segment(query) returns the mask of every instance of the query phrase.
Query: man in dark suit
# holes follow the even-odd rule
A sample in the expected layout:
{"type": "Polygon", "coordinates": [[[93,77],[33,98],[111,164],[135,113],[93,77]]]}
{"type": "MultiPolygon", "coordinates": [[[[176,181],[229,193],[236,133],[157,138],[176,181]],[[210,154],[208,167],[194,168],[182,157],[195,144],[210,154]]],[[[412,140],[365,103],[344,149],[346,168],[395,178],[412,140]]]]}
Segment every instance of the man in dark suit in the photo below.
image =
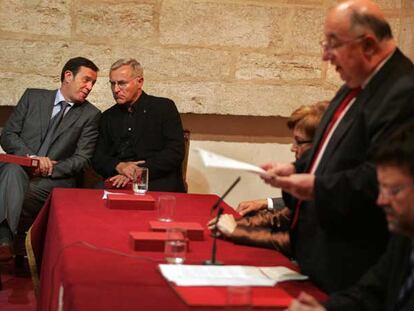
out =
{"type": "Polygon", "coordinates": [[[124,187],[139,175],[139,165],[149,168],[149,190],[158,191],[185,192],[182,176],[181,165],[184,155],[184,136],[180,116],[173,101],[169,99],[147,95],[142,89],[144,80],[142,66],[134,59],[120,59],[111,66],[109,77],[114,98],[117,103],[103,113],[97,146],[93,159],[93,165],[96,171],[105,178],[115,187],[124,187]]]}
{"type": "Polygon", "coordinates": [[[414,159],[414,123],[410,122],[392,135],[381,147],[375,156],[379,186],[379,193],[377,201],[386,214],[389,230],[396,234],[391,238],[386,252],[381,258],[361,279],[357,284],[346,290],[333,294],[322,306],[312,297],[302,292],[291,305],[288,311],[363,311],[376,310],[393,311],[414,310],[414,159]]]}
{"type": "Polygon", "coordinates": [[[346,288],[357,281],[378,259],[385,249],[388,238],[385,219],[382,213],[376,206],[377,187],[376,174],[372,159],[380,142],[384,140],[395,127],[414,116],[414,67],[411,61],[403,55],[396,45],[383,13],[375,3],[369,0],[351,0],[339,4],[329,11],[325,24],[325,39],[321,43],[323,50],[323,59],[330,62],[345,82],[330,104],[315,135],[313,146],[308,155],[293,164],[269,163],[262,166],[273,176],[265,181],[283,190],[285,200],[294,210],[291,232],[293,254],[301,268],[316,284],[328,293],[346,288]]]}
{"type": "Polygon", "coordinates": [[[19,101],[12,114],[6,123],[1,136],[1,145],[6,153],[23,156],[29,156],[39,160],[40,164],[38,168],[30,172],[15,164],[0,163],[0,259],[8,259],[11,255],[11,241],[16,231],[22,209],[26,216],[35,217],[51,191],[55,187],[76,187],[76,177],[90,161],[98,135],[98,126],[100,115],[100,111],[86,100],[96,81],[98,69],[94,63],[85,58],[77,57],[69,60],[62,69],[61,78],[61,87],[57,90],[27,89],[19,101]]]}

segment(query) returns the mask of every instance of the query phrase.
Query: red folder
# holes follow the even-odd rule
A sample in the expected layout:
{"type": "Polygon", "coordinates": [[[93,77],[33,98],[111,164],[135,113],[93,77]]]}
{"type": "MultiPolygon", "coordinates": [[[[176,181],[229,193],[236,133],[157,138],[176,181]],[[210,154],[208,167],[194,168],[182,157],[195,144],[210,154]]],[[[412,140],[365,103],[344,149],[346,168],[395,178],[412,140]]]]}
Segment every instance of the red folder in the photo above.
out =
{"type": "MultiPolygon", "coordinates": [[[[132,249],[138,251],[164,251],[164,247],[167,236],[167,232],[130,232],[130,244],[132,249]]],[[[185,239],[181,233],[177,233],[181,239],[185,239]]],[[[187,241],[187,250],[188,248],[188,239],[187,241]]]]}
{"type": "Polygon", "coordinates": [[[25,156],[21,156],[8,154],[0,154],[0,162],[11,163],[17,164],[22,166],[35,168],[39,166],[39,160],[25,156]]]}
{"type": "Polygon", "coordinates": [[[154,197],[148,194],[143,195],[127,194],[108,194],[107,201],[107,207],[113,209],[123,209],[146,210],[150,210],[154,209],[155,205],[155,201],[154,197]]]}
{"type": "Polygon", "coordinates": [[[199,241],[204,240],[204,229],[199,223],[195,222],[166,222],[154,221],[150,221],[149,223],[152,231],[165,231],[169,228],[182,228],[186,230],[187,231],[187,235],[190,240],[194,240],[199,241]]]}
{"type": "Polygon", "coordinates": [[[113,186],[113,182],[109,180],[109,178],[104,181],[104,188],[107,189],[117,189],[128,190],[132,190],[132,181],[128,182],[126,186],[122,188],[118,188],[113,186]]]}
{"type": "MultiPolygon", "coordinates": [[[[228,305],[227,300],[227,287],[186,287],[171,285],[176,292],[187,305],[200,307],[205,306],[212,306],[219,307],[228,305]]],[[[284,308],[289,306],[293,298],[291,295],[282,288],[277,286],[278,287],[252,287],[252,306],[257,307],[275,307],[284,308]]]]}

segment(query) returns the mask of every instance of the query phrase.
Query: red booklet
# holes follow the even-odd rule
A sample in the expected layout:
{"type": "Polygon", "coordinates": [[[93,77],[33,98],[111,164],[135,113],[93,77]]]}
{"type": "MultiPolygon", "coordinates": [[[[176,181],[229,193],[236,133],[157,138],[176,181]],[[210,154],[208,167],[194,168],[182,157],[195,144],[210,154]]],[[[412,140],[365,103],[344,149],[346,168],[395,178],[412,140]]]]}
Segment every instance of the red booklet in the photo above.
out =
{"type": "Polygon", "coordinates": [[[177,228],[177,227],[185,229],[187,231],[187,235],[190,240],[198,240],[196,241],[204,240],[204,229],[199,223],[195,222],[167,222],[155,221],[151,221],[149,222],[151,230],[156,231],[165,231],[169,228],[177,228]]]}
{"type": "Polygon", "coordinates": [[[126,186],[122,188],[120,188],[114,187],[112,181],[109,180],[109,178],[104,181],[104,188],[107,189],[117,189],[128,190],[132,190],[132,182],[128,182],[126,186]]]}
{"type": "Polygon", "coordinates": [[[22,166],[35,168],[39,166],[39,160],[31,158],[27,156],[22,156],[7,154],[0,154],[0,162],[11,163],[17,164],[22,166]]]}
{"type": "MultiPolygon", "coordinates": [[[[171,285],[176,292],[187,305],[200,307],[205,306],[212,306],[219,307],[228,305],[227,298],[227,287],[186,287],[171,285]]],[[[252,287],[252,306],[257,307],[275,307],[284,308],[289,306],[293,298],[289,293],[282,288],[277,286],[278,287],[252,287]]]]}
{"type": "Polygon", "coordinates": [[[107,207],[113,209],[125,209],[146,210],[150,210],[154,209],[155,205],[155,201],[154,197],[148,194],[143,195],[131,194],[108,194],[107,201],[107,207]]]}
{"type": "MultiPolygon", "coordinates": [[[[167,232],[130,232],[130,244],[132,249],[138,251],[164,251],[164,246],[167,239],[167,232]]],[[[178,237],[184,239],[183,235],[180,233],[176,233],[178,237]]],[[[189,245],[189,241],[187,240],[187,250],[189,245]]]]}

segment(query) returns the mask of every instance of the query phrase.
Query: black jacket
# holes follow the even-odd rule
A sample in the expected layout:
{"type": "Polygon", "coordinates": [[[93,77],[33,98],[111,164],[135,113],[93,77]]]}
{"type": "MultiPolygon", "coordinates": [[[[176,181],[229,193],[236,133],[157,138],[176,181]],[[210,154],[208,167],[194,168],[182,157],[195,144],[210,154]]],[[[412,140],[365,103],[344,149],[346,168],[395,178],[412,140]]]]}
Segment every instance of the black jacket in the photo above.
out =
{"type": "MultiPolygon", "coordinates": [[[[349,289],[335,294],[327,301],[324,304],[328,311],[394,311],[400,289],[405,281],[408,273],[410,251],[412,247],[412,241],[406,237],[398,236],[394,236],[390,241],[386,252],[375,266],[371,268],[357,284],[349,289]]],[[[414,292],[412,292],[403,310],[409,311],[414,310],[414,292]]]]}
{"type": "MultiPolygon", "coordinates": [[[[371,159],[379,144],[383,142],[392,130],[407,121],[414,118],[414,65],[397,49],[393,55],[376,74],[358,96],[333,133],[315,173],[315,200],[302,203],[299,213],[298,223],[291,233],[291,241],[294,255],[304,274],[308,275],[319,287],[328,293],[346,288],[356,283],[365,272],[375,263],[385,250],[388,238],[388,233],[385,218],[381,209],[376,206],[377,186],[375,167],[371,159]]],[[[345,85],[339,91],[330,104],[315,135],[313,147],[306,158],[302,158],[296,167],[298,172],[306,172],[325,129],[332,117],[335,110],[349,91],[345,85]]],[[[297,202],[285,193],[286,202],[294,208],[297,202]]]]}
{"type": "Polygon", "coordinates": [[[149,191],[156,191],[185,192],[182,176],[181,166],[184,155],[184,136],[180,116],[173,101],[169,99],[148,95],[143,92],[134,106],[133,122],[131,127],[127,126],[128,122],[129,114],[126,106],[117,104],[105,111],[102,116],[98,141],[92,163],[95,170],[106,179],[117,174],[115,168],[120,161],[132,161],[145,160],[144,166],[149,168],[149,191]],[[127,136],[132,134],[133,138],[127,142],[132,144],[133,155],[128,158],[122,158],[123,154],[121,149],[125,147],[127,136]]]}

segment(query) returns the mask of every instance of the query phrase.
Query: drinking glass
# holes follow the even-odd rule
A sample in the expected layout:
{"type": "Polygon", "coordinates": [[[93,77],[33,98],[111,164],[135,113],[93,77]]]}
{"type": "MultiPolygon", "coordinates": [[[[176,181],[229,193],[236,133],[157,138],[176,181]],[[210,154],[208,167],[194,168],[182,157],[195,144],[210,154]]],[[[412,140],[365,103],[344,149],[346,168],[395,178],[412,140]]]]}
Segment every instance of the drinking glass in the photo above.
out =
{"type": "Polygon", "coordinates": [[[249,310],[251,309],[252,301],[252,291],[250,286],[228,286],[227,289],[227,310],[233,310],[231,309],[238,310],[249,310]]]}
{"type": "Polygon", "coordinates": [[[164,251],[166,263],[175,264],[180,264],[184,263],[186,257],[187,245],[186,230],[182,228],[168,228],[166,232],[167,234],[164,251]]]}
{"type": "Polygon", "coordinates": [[[175,196],[169,195],[160,195],[157,200],[158,220],[160,221],[167,222],[171,222],[173,219],[174,214],[175,210],[176,200],[175,196]]]}
{"type": "Polygon", "coordinates": [[[133,190],[134,194],[138,194],[142,195],[146,193],[148,189],[148,182],[149,172],[148,168],[142,167],[138,167],[138,172],[136,177],[133,181],[133,190]]]}

